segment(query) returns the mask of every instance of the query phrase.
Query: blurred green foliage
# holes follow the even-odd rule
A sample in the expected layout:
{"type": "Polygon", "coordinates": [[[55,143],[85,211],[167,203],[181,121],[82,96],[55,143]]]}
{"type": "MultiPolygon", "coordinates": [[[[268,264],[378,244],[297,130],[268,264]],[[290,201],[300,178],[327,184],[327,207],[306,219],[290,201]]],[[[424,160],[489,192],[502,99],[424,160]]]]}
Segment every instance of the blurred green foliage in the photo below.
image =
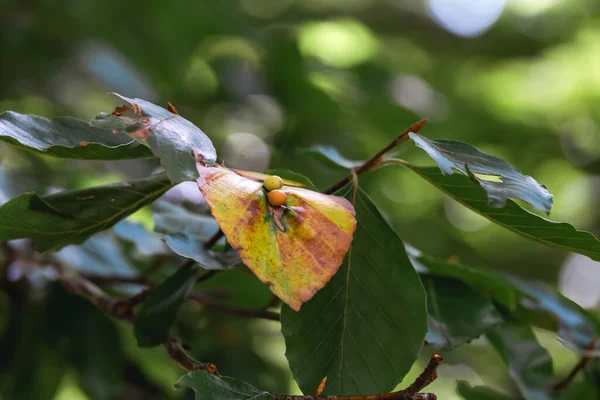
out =
{"type": "MultiPolygon", "coordinates": [[[[89,120],[100,111],[109,111],[119,103],[104,93],[113,91],[159,103],[174,102],[180,113],[207,133],[228,165],[249,169],[284,168],[308,175],[319,188],[327,187],[344,173],[325,170],[299,149],[319,144],[333,146],[350,159],[366,159],[413,122],[425,116],[431,119],[421,133],[427,137],[464,140],[508,161],[547,186],[555,196],[552,218],[597,233],[600,229],[599,197],[600,145],[600,3],[590,0],[481,1],[503,5],[502,15],[484,32],[464,37],[450,33],[452,19],[442,19],[433,11],[436,1],[346,0],[132,1],[3,0],[0,4],[2,59],[0,66],[0,109],[47,116],[70,115],[89,120]],[[233,146],[229,138],[246,133],[247,146],[233,146]]],[[[184,398],[186,394],[171,389],[180,372],[161,349],[138,349],[129,328],[117,324],[56,286],[32,286],[26,290],[0,295],[0,329],[3,349],[12,349],[0,364],[1,383],[15,385],[4,400],[35,398],[39,399],[184,398]],[[49,314],[50,304],[69,304],[69,316],[49,314]],[[111,387],[118,373],[124,377],[119,388],[111,387]],[[110,355],[94,347],[103,345],[114,350],[110,355]],[[9,301],[20,305],[8,312],[9,301]]],[[[580,261],[579,266],[592,263],[531,242],[492,224],[450,200],[409,171],[385,169],[361,177],[361,183],[402,238],[410,244],[440,258],[454,257],[467,264],[510,272],[556,284],[595,307],[599,292],[593,285],[574,292],[572,280],[599,282],[599,273],[589,268],[565,268],[566,262],[580,261]]],[[[211,313],[199,313],[190,305],[177,322],[181,336],[190,340],[196,357],[213,361],[229,374],[268,390],[294,391],[278,326],[270,322],[249,321],[211,313]]],[[[159,166],[156,160],[135,160],[110,163],[54,159],[0,144],[0,203],[31,189],[43,194],[59,189],[87,187],[146,176],[159,166]]],[[[516,393],[500,360],[486,344],[476,343],[447,354],[448,364],[430,390],[445,399],[454,399],[454,379],[468,380],[473,387],[484,383],[506,393],[516,393]]],[[[557,373],[566,373],[577,357],[537,332],[552,354],[557,373]]],[[[402,156],[424,166],[433,164],[409,143],[400,149],[402,156]]],[[[151,228],[153,223],[146,209],[133,215],[133,219],[151,228]]],[[[150,262],[142,257],[136,261],[144,269],[150,262]]],[[[422,365],[416,365],[405,381],[409,381],[422,365]]],[[[247,292],[246,299],[263,295],[247,292]]]]}

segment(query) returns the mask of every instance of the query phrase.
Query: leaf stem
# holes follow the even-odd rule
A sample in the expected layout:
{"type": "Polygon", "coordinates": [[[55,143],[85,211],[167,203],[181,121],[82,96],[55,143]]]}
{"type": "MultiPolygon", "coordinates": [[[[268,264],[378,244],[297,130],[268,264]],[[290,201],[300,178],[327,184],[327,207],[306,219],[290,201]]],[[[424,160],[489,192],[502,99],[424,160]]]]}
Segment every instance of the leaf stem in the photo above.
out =
{"type": "MultiPolygon", "coordinates": [[[[552,390],[558,391],[566,389],[568,385],[572,382],[578,373],[585,368],[592,358],[592,357],[584,354],[578,362],[571,370],[567,376],[552,386],[552,390]]],[[[593,339],[587,349],[588,350],[593,350],[597,339],[593,339]]]]}
{"type": "Polygon", "coordinates": [[[313,396],[295,395],[273,394],[275,400],[437,400],[437,396],[432,393],[420,393],[420,391],[435,380],[438,376],[437,368],[438,368],[443,359],[439,354],[433,354],[428,364],[424,370],[408,388],[396,392],[370,395],[336,396],[313,396]]]}
{"type": "Polygon", "coordinates": [[[371,169],[380,164],[383,156],[395,147],[407,140],[407,135],[411,132],[418,133],[423,126],[427,121],[427,117],[415,123],[403,131],[399,136],[379,151],[362,165],[354,169],[353,168],[354,174],[349,175],[322,192],[325,194],[331,194],[344,187],[344,186],[352,181],[354,175],[357,176],[371,169]]]}

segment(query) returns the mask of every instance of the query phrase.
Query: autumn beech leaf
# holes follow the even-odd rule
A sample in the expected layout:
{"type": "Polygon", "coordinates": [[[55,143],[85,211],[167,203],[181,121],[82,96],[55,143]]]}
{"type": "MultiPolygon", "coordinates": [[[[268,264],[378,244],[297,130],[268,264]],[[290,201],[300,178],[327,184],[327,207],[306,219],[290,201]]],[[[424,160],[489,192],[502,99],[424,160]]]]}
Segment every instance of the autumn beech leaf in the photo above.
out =
{"type": "Polygon", "coordinates": [[[267,283],[274,294],[296,311],[330,280],[339,268],[350,246],[356,225],[354,208],[350,202],[338,196],[326,195],[306,189],[284,185],[281,190],[287,195],[286,204],[273,207],[268,203],[267,194],[262,182],[244,177],[232,170],[222,167],[206,167],[198,163],[198,185],[215,218],[231,246],[238,251],[242,260],[262,282],[267,283]]]}

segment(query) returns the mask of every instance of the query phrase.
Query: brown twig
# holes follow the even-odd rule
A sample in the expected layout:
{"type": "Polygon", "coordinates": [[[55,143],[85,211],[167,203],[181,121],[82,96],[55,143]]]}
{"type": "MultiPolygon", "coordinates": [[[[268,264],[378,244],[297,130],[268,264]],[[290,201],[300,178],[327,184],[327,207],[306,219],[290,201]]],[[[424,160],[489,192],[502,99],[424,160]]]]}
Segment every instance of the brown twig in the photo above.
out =
{"type": "Polygon", "coordinates": [[[435,380],[438,376],[437,369],[443,359],[439,354],[434,354],[431,358],[428,364],[424,370],[408,388],[396,392],[370,395],[338,396],[321,396],[317,397],[313,396],[295,395],[274,394],[275,400],[437,400],[437,396],[432,393],[420,393],[420,391],[435,380]]]}
{"type": "MultiPolygon", "coordinates": [[[[591,361],[592,357],[585,355],[584,354],[578,362],[571,370],[567,376],[552,386],[552,390],[558,391],[566,389],[568,385],[572,382],[578,373],[585,368],[590,361],[591,361]]],[[[590,344],[586,350],[590,351],[594,349],[596,341],[596,339],[593,339],[590,344]]]]}
{"type": "Polygon", "coordinates": [[[396,138],[372,157],[359,167],[355,168],[353,174],[349,175],[322,192],[325,194],[331,194],[342,188],[347,184],[351,182],[354,176],[357,176],[375,167],[380,163],[383,156],[399,144],[405,141],[409,133],[412,132],[417,133],[427,121],[427,119],[423,119],[415,123],[405,130],[396,138]]]}

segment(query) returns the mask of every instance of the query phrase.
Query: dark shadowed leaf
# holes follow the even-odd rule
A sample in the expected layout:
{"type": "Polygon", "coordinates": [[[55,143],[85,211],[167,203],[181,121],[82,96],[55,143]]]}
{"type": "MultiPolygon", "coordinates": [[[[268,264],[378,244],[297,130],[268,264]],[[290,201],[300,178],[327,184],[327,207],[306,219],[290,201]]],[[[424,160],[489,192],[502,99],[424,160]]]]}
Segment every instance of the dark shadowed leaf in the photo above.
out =
{"type": "Polygon", "coordinates": [[[198,176],[194,152],[200,156],[206,164],[211,165],[216,159],[216,151],[211,141],[203,131],[186,119],[150,102],[137,98],[129,98],[115,94],[133,107],[138,106],[144,118],[136,115],[136,118],[107,115],[103,114],[91,123],[97,126],[118,126],[118,130],[126,132],[134,138],[148,145],[156,156],[160,157],[162,164],[165,168],[170,179],[174,182],[196,179],[198,176]],[[120,127],[118,121],[124,122],[120,127]]]}
{"type": "Polygon", "coordinates": [[[465,400],[520,400],[522,397],[511,397],[497,392],[492,389],[482,386],[478,386],[472,387],[468,382],[464,381],[457,381],[456,392],[465,400]]]}
{"type": "MultiPolygon", "coordinates": [[[[549,317],[552,329],[556,330],[561,343],[566,347],[581,354],[586,352],[600,354],[600,343],[592,345],[592,341],[597,338],[598,324],[590,315],[578,305],[558,292],[558,290],[543,282],[530,282],[510,275],[507,279],[522,293],[520,304],[524,309],[544,314],[549,317]]],[[[526,314],[523,318],[529,318],[526,314]]]]}
{"type": "Polygon", "coordinates": [[[238,257],[236,262],[225,262],[219,259],[219,254],[211,251],[204,248],[203,243],[194,237],[183,233],[178,233],[167,235],[164,238],[165,243],[177,254],[186,258],[192,259],[199,263],[203,268],[211,270],[217,270],[230,269],[242,262],[238,257]]]}
{"type": "Polygon", "coordinates": [[[206,290],[210,292],[212,290],[224,292],[226,296],[215,296],[213,301],[224,304],[228,304],[249,309],[265,309],[273,299],[273,295],[266,285],[265,285],[247,268],[241,267],[220,272],[209,279],[201,282],[198,286],[201,290],[206,290]]]}
{"type": "Polygon", "coordinates": [[[174,322],[178,311],[181,305],[186,301],[194,286],[202,270],[199,266],[193,265],[187,268],[181,269],[161,283],[154,287],[149,297],[140,306],[134,318],[134,333],[140,347],[150,347],[155,346],[165,341],[174,322]]]}
{"type": "Polygon", "coordinates": [[[47,300],[49,304],[47,313],[52,332],[69,358],[70,363],[76,374],[80,386],[90,399],[109,400],[119,397],[123,383],[123,374],[126,362],[122,349],[120,336],[115,323],[98,309],[89,301],[80,296],[66,292],[62,286],[58,284],[52,287],[51,294],[47,300]]]}
{"type": "Polygon", "coordinates": [[[0,140],[17,146],[42,152],[48,155],[64,158],[95,160],[114,160],[153,157],[150,149],[123,133],[113,133],[111,129],[106,129],[92,126],[91,123],[70,117],[58,117],[51,120],[40,116],[26,115],[10,111],[0,113],[0,140]]]}
{"type": "Polygon", "coordinates": [[[8,240],[27,237],[33,241],[38,251],[57,250],[68,244],[78,244],[83,242],[96,232],[109,228],[119,221],[162,195],[172,184],[163,174],[142,180],[62,192],[50,195],[40,196],[34,193],[27,193],[12,199],[0,207],[0,240],[8,240]]]}
{"type": "Polygon", "coordinates": [[[442,173],[451,175],[456,171],[468,176],[484,188],[491,205],[497,207],[503,207],[508,199],[520,199],[540,210],[549,213],[552,207],[552,196],[545,186],[541,185],[530,176],[525,176],[517,169],[502,159],[483,152],[474,146],[464,142],[448,140],[431,140],[412,132],[408,135],[415,143],[419,147],[426,151],[429,155],[438,165],[442,173]]]}
{"type": "Polygon", "coordinates": [[[474,268],[455,263],[453,263],[425,255],[414,249],[407,246],[407,251],[411,260],[414,265],[422,267],[426,270],[428,275],[432,275],[450,277],[456,278],[471,287],[476,289],[485,295],[491,297],[511,310],[515,309],[517,302],[517,292],[513,286],[504,278],[492,272],[474,268]]]}
{"type": "Polygon", "coordinates": [[[134,243],[136,251],[140,255],[148,257],[170,253],[161,239],[159,235],[148,231],[142,224],[131,222],[127,220],[122,220],[113,227],[114,233],[121,239],[134,243]]]}
{"type": "Polygon", "coordinates": [[[175,385],[175,388],[180,389],[186,388],[193,390],[196,394],[194,399],[198,400],[273,400],[274,398],[270,393],[260,390],[245,382],[228,377],[220,377],[209,374],[203,371],[193,371],[181,377],[175,385]]]}
{"type": "Polygon", "coordinates": [[[348,170],[361,165],[365,162],[361,161],[350,160],[340,154],[336,148],[329,146],[318,145],[306,149],[302,149],[301,152],[308,154],[315,158],[324,164],[332,168],[348,170]]]}
{"type": "Polygon", "coordinates": [[[545,400],[562,398],[559,393],[550,389],[555,380],[553,373],[552,359],[546,350],[538,342],[530,326],[526,324],[514,321],[508,321],[488,333],[488,338],[496,350],[501,356],[508,367],[510,375],[516,384],[524,398],[528,400],[545,400]]]}
{"type": "Polygon", "coordinates": [[[422,276],[422,280],[428,296],[427,300],[428,314],[428,332],[426,338],[428,344],[440,350],[451,350],[480,336],[502,321],[501,316],[489,299],[482,296],[468,286],[455,279],[435,277],[422,276]]]}
{"type": "Polygon", "coordinates": [[[418,167],[405,163],[401,163],[411,169],[442,191],[465,206],[493,222],[527,238],[555,247],[585,255],[600,262],[600,242],[591,233],[576,230],[571,224],[555,222],[526,211],[511,200],[508,200],[505,207],[501,209],[489,206],[485,192],[481,187],[473,182],[466,176],[457,174],[449,175],[443,175],[438,168],[424,167],[418,167]]]}
{"type": "MultiPolygon", "coordinates": [[[[329,377],[323,394],[368,394],[388,392],[397,385],[410,368],[421,350],[426,332],[426,301],[423,287],[405,252],[403,242],[387,224],[368,196],[359,189],[355,205],[358,224],[351,247],[341,267],[331,281],[297,312],[284,305],[281,316],[282,328],[287,350],[286,355],[295,378],[304,393],[313,394],[323,377],[329,377]]],[[[352,199],[352,189],[346,198],[352,199]]]]}

